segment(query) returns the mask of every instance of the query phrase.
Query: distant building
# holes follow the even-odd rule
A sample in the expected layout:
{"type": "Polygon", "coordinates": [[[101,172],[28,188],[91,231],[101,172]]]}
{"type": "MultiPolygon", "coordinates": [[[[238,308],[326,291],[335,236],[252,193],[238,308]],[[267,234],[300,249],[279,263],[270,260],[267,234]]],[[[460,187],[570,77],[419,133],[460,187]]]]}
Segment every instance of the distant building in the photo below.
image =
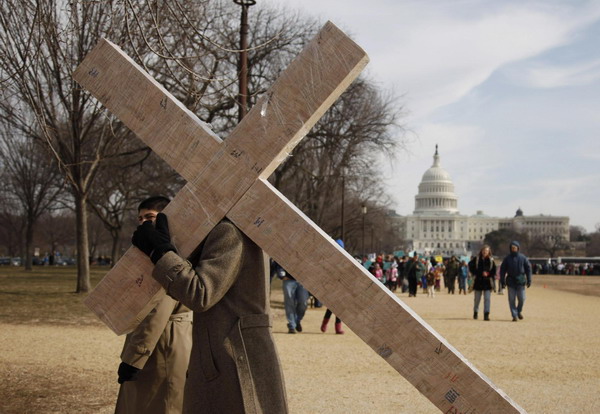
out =
{"type": "Polygon", "coordinates": [[[478,251],[486,235],[490,232],[501,229],[512,229],[518,232],[540,237],[561,237],[569,241],[569,217],[544,215],[524,216],[520,207],[513,218],[489,217],[479,210],[474,216],[460,215],[458,208],[458,199],[454,191],[454,185],[448,172],[441,167],[437,144],[432,166],[426,170],[418,187],[418,193],[415,197],[415,208],[411,216],[399,216],[397,228],[401,231],[406,244],[405,248],[429,255],[471,255],[478,251]]]}

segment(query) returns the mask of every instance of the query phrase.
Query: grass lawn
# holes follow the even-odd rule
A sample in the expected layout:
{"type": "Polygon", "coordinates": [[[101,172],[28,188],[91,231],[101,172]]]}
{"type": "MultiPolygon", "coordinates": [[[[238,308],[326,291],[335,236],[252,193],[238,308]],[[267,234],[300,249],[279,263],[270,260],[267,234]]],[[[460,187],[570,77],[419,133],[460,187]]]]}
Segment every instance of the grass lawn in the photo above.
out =
{"type": "MultiPolygon", "coordinates": [[[[32,271],[25,271],[22,267],[2,266],[0,270],[0,322],[12,324],[28,324],[91,325],[103,325],[81,302],[87,294],[75,294],[77,273],[76,267],[72,266],[57,267],[43,266],[35,266],[32,271]]],[[[91,285],[95,286],[108,270],[108,267],[91,267],[91,285]]]]}

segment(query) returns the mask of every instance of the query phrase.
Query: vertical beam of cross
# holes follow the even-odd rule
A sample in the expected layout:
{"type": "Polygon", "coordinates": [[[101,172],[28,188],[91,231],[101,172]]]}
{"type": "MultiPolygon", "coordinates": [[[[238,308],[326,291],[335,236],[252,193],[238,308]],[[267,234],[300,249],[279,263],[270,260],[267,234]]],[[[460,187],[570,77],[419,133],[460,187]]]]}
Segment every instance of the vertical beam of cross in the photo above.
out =
{"type": "MultiPolygon", "coordinates": [[[[189,181],[164,211],[169,215],[173,236],[183,256],[189,254],[214,225],[225,215],[260,246],[288,269],[338,315],[343,318],[350,328],[442,411],[450,413],[502,412],[524,412],[479,372],[417,315],[380,284],[324,233],[264,180],[285,157],[366,64],[366,55],[329,22],[245,118],[226,141],[222,142],[203,124],[113,45],[106,41],[87,57],[75,74],[76,80],[88,89],[155,151],[189,181]]],[[[154,291],[150,261],[136,249],[130,249],[117,265],[92,292],[85,302],[116,331],[127,329],[151,306],[153,296],[161,295],[160,289],[154,291]]]]}

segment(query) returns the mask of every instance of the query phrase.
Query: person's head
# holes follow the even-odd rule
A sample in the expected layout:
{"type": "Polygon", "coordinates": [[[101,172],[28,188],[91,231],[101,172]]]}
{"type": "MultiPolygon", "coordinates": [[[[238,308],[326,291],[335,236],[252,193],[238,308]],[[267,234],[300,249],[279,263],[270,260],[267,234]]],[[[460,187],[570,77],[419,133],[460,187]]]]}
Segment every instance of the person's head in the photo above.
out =
{"type": "Polygon", "coordinates": [[[514,254],[518,253],[520,249],[520,245],[518,241],[512,241],[510,244],[510,252],[514,254]]]}
{"type": "Polygon", "coordinates": [[[479,253],[479,256],[484,258],[486,257],[490,257],[491,255],[491,249],[489,245],[483,245],[479,253]]]}
{"type": "Polygon", "coordinates": [[[154,223],[156,219],[157,214],[161,212],[167,206],[171,199],[163,196],[154,196],[144,200],[139,204],[138,209],[138,221],[140,225],[145,221],[150,221],[154,223]]]}

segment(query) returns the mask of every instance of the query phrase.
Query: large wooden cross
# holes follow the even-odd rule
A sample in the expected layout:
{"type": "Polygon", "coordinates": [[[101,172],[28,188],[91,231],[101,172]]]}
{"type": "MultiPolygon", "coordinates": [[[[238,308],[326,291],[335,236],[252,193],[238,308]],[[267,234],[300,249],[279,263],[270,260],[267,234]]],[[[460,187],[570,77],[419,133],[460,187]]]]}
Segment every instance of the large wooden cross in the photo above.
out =
{"type": "MultiPolygon", "coordinates": [[[[331,23],[327,23],[317,35],[257,103],[226,140],[221,141],[214,133],[117,47],[106,40],[101,41],[76,70],[74,78],[128,126],[141,139],[186,179],[187,183],[166,208],[174,243],[183,257],[190,254],[223,217],[229,218],[235,225],[292,274],[350,327],[367,344],[444,413],[511,413],[524,411],[474,367],[442,337],[359,264],[272,186],[266,180],[329,107],[358,75],[368,61],[367,54],[331,23]]],[[[141,251],[132,247],[86,298],[85,303],[118,335],[134,329],[165,292],[151,276],[153,265],[141,251]]]]}

